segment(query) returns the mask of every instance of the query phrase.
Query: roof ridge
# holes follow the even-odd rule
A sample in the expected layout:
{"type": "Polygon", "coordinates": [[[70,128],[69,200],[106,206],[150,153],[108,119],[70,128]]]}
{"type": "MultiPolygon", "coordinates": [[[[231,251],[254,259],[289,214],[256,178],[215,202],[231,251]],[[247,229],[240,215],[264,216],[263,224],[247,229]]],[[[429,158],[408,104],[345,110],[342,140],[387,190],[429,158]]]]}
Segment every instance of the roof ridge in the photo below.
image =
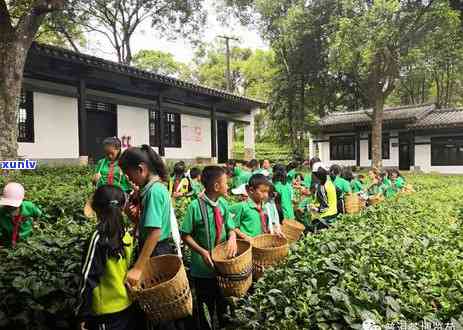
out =
{"type": "Polygon", "coordinates": [[[438,113],[447,112],[452,112],[463,111],[463,108],[441,108],[439,109],[437,108],[432,111],[433,112],[440,112],[438,113]]]}
{"type": "Polygon", "coordinates": [[[407,109],[418,108],[422,108],[432,106],[435,104],[433,103],[422,103],[418,104],[414,104],[399,106],[385,107],[384,110],[398,110],[407,109]]]}
{"type": "Polygon", "coordinates": [[[80,53],[64,48],[53,45],[44,44],[44,43],[33,42],[31,48],[45,49],[59,51],[71,55],[75,58],[76,57],[80,57],[84,59],[98,61],[109,65],[118,66],[127,70],[131,70],[140,74],[154,77],[167,83],[183,85],[182,87],[192,87],[190,88],[198,87],[210,92],[220,93],[230,97],[261,104],[261,105],[265,105],[268,103],[263,101],[248,97],[241,96],[224,90],[211,87],[164,75],[159,74],[149,71],[137,68],[133,66],[116,62],[92,55],[84,53],[80,53]]]}

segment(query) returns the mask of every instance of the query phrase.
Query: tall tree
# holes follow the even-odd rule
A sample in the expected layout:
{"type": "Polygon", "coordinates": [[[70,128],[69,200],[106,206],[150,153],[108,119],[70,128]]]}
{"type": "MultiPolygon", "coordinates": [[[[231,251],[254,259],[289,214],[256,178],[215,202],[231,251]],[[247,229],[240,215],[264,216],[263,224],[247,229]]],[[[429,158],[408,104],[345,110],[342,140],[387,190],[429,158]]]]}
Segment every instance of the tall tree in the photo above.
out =
{"type": "MultiPolygon", "coordinates": [[[[275,74],[275,69],[274,54],[272,51],[260,50],[254,50],[247,48],[231,47],[231,87],[233,92],[243,96],[268,101],[272,92],[272,80],[275,74]]],[[[226,58],[224,44],[213,45],[211,44],[202,44],[197,51],[193,65],[193,80],[199,83],[225,90],[227,86],[226,75],[226,58]]],[[[255,128],[256,138],[259,142],[266,137],[268,122],[268,113],[265,111],[260,111],[255,117],[255,128]]]]}
{"type": "Polygon", "coordinates": [[[141,69],[150,71],[158,74],[165,75],[173,76],[173,77],[185,80],[191,80],[191,71],[187,65],[183,63],[176,61],[174,57],[171,53],[161,51],[153,50],[141,50],[135,54],[133,60],[133,65],[141,69]]]}
{"type": "Polygon", "coordinates": [[[27,54],[31,44],[37,32],[45,17],[48,13],[62,9],[64,4],[64,0],[50,0],[10,1],[0,0],[0,159],[13,158],[17,158],[17,109],[18,101],[21,91],[23,72],[27,54]]]}
{"type": "Polygon", "coordinates": [[[339,13],[333,21],[337,28],[330,44],[331,71],[336,72],[358,72],[358,83],[369,104],[373,108],[372,117],[372,165],[378,168],[382,166],[381,148],[383,116],[383,112],[386,99],[394,90],[398,81],[403,56],[416,47],[420,46],[427,34],[437,30],[444,14],[449,10],[447,2],[438,0],[418,1],[380,0],[374,1],[354,0],[344,0],[339,2],[339,13]]]}
{"type": "Polygon", "coordinates": [[[97,32],[107,39],[114,50],[120,63],[131,64],[133,56],[132,52],[131,41],[134,34],[145,21],[150,21],[152,28],[161,35],[169,37],[174,37],[180,35],[193,39],[201,31],[205,21],[205,13],[202,7],[202,0],[80,0],[78,6],[73,8],[75,18],[85,17],[87,19],[77,21],[88,32],[97,32]]]}

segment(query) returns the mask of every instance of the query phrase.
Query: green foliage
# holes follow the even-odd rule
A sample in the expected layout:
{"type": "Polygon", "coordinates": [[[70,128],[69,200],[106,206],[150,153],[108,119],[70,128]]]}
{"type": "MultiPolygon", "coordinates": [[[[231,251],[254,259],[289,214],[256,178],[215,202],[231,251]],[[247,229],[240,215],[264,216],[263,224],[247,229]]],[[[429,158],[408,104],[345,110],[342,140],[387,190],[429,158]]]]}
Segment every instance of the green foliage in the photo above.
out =
{"type": "Polygon", "coordinates": [[[463,179],[458,177],[428,176],[409,176],[407,180],[413,183],[417,193],[392,199],[359,215],[345,216],[339,220],[335,226],[317,235],[309,235],[293,248],[287,261],[283,266],[268,271],[262,279],[258,281],[254,294],[242,300],[238,314],[249,324],[244,328],[261,329],[361,329],[362,321],[372,319],[382,325],[402,320],[417,322],[425,320],[439,320],[460,326],[463,321],[463,262],[460,257],[463,239],[461,201],[463,194],[463,179]]]}
{"type": "Polygon", "coordinates": [[[43,217],[34,223],[33,235],[25,242],[19,242],[15,250],[0,247],[0,271],[2,275],[0,281],[0,329],[67,329],[71,328],[73,317],[72,309],[76,301],[83,246],[92,231],[94,224],[83,217],[83,207],[92,190],[90,183],[92,168],[86,167],[64,168],[53,168],[42,167],[32,172],[22,171],[10,172],[9,177],[0,177],[0,186],[11,181],[23,183],[26,191],[26,198],[37,204],[44,213],[43,217]]]}
{"type": "MultiPolygon", "coordinates": [[[[255,145],[256,159],[262,160],[267,159],[274,163],[275,162],[280,162],[287,163],[292,159],[292,155],[291,151],[286,148],[276,144],[270,143],[256,143],[255,145]]],[[[234,147],[233,154],[234,158],[239,160],[244,159],[244,144],[235,142],[234,147]]]]}
{"type": "Polygon", "coordinates": [[[133,65],[141,69],[150,71],[158,74],[172,76],[182,79],[187,80],[191,79],[191,73],[187,65],[176,61],[171,53],[161,51],[153,50],[141,50],[136,54],[134,56],[133,61],[133,65]]]}

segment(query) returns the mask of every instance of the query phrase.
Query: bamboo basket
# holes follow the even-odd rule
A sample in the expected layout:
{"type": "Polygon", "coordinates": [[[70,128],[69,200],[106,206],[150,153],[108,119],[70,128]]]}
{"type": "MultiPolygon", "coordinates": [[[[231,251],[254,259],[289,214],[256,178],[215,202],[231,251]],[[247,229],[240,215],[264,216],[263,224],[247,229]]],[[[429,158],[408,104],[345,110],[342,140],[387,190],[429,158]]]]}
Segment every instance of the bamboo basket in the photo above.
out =
{"type": "Polygon", "coordinates": [[[265,269],[269,267],[273,266],[279,263],[285,259],[288,255],[289,247],[287,239],[283,237],[276,235],[268,234],[264,234],[253,238],[252,241],[252,249],[253,271],[253,279],[257,280],[259,278],[263,275],[265,269]]]}
{"type": "Polygon", "coordinates": [[[369,204],[373,206],[375,206],[379,204],[384,201],[384,197],[381,195],[376,195],[369,198],[369,204]]]}
{"type": "Polygon", "coordinates": [[[227,258],[227,241],[215,247],[212,252],[212,257],[217,273],[218,284],[222,291],[225,297],[240,297],[244,296],[252,284],[252,251],[250,242],[243,240],[237,240],[237,256],[231,259],[227,258]]]}
{"type": "Polygon", "coordinates": [[[364,199],[359,197],[359,201],[360,209],[363,210],[367,207],[367,201],[364,199]]]}
{"type": "Polygon", "coordinates": [[[137,301],[141,308],[145,313],[148,320],[155,321],[171,321],[183,318],[192,314],[193,308],[192,296],[186,272],[182,260],[176,255],[164,255],[151,258],[142,276],[141,286],[138,288],[129,288],[129,293],[133,300],[137,301]]]}
{"type": "Polygon", "coordinates": [[[297,221],[293,220],[284,220],[283,223],[282,227],[282,231],[285,236],[290,244],[300,239],[301,236],[305,229],[305,226],[301,223],[297,221]]]}
{"type": "Polygon", "coordinates": [[[361,204],[360,197],[356,194],[347,194],[349,195],[345,195],[344,200],[345,198],[345,209],[347,214],[355,214],[360,212],[361,208],[361,204]]]}
{"type": "Polygon", "coordinates": [[[415,192],[415,191],[412,185],[410,184],[408,184],[402,189],[401,193],[406,194],[410,194],[415,192]]]}

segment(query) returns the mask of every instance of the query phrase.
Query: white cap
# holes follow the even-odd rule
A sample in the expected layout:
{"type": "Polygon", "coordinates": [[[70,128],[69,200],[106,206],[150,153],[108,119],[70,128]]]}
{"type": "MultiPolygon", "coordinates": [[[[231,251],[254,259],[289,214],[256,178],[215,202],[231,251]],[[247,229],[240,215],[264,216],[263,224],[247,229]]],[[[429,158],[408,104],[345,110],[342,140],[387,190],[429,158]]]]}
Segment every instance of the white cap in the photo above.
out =
{"type": "Polygon", "coordinates": [[[231,190],[232,194],[237,195],[243,195],[247,196],[246,185],[247,184],[243,184],[238,187],[231,190]]]}
{"type": "Polygon", "coordinates": [[[326,165],[321,162],[317,162],[313,164],[312,170],[313,172],[317,172],[319,168],[323,168],[324,170],[328,171],[328,169],[326,165]]]}

